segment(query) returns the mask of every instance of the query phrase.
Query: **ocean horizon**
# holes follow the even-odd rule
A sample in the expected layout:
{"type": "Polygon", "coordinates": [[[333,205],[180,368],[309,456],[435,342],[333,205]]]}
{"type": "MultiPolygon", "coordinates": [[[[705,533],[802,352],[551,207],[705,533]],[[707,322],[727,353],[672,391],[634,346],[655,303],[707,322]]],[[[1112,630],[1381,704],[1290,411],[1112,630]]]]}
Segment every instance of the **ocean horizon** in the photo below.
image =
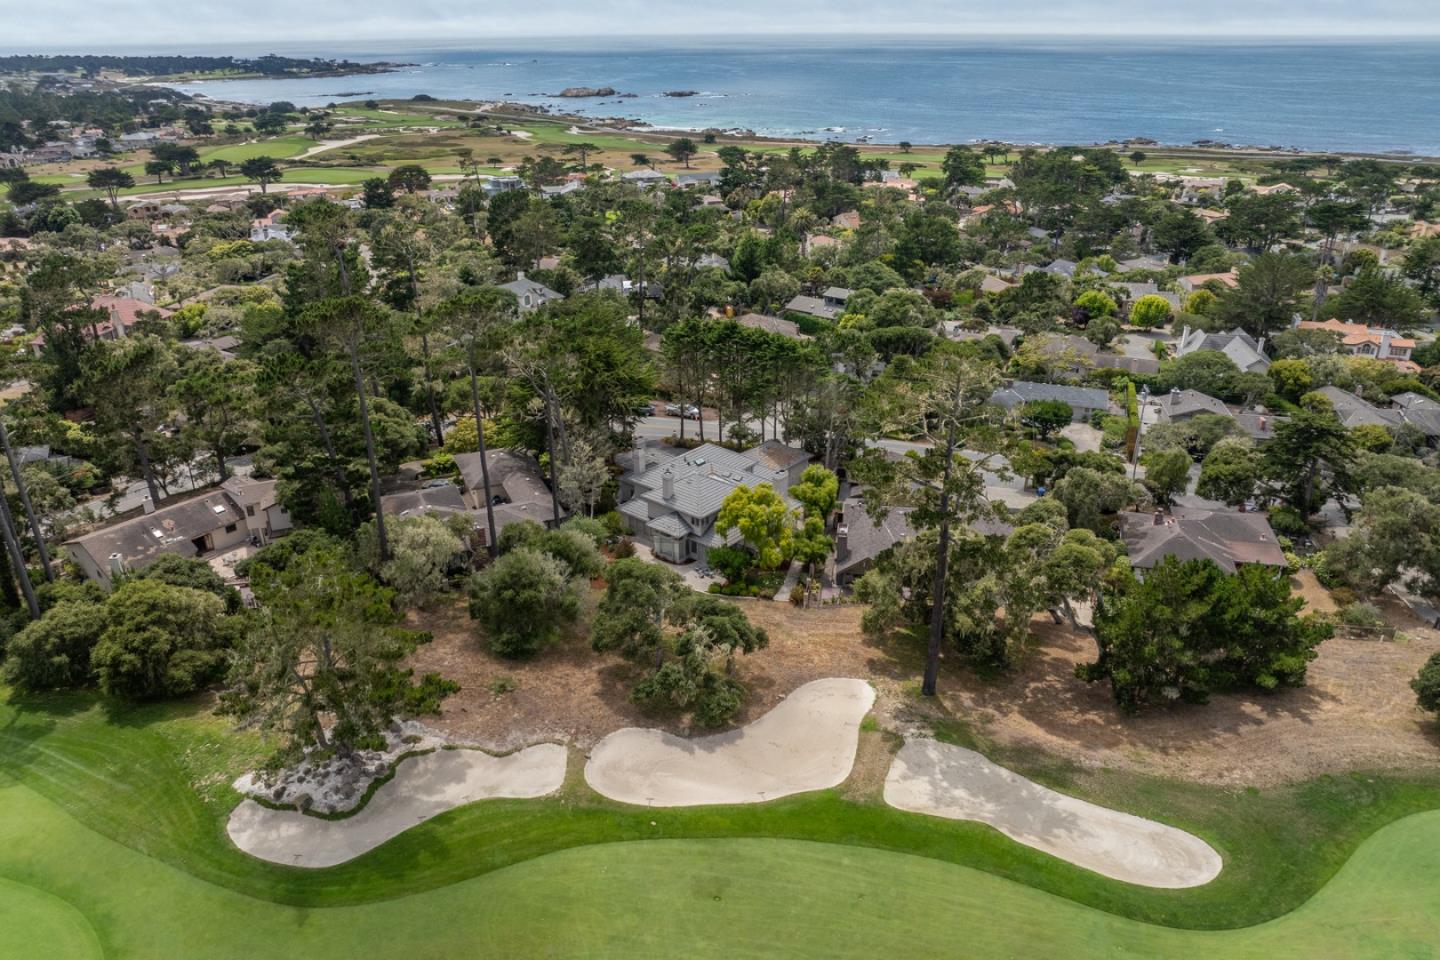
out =
{"type": "Polygon", "coordinates": [[[295,44],[305,55],[412,63],[394,73],[346,77],[177,83],[170,86],[217,99],[261,104],[281,100],[312,107],[342,100],[430,95],[440,99],[511,100],[590,117],[624,117],[675,130],[747,130],[763,136],[922,144],[999,140],[1015,144],[1092,143],[1143,138],[1174,146],[1209,140],[1241,146],[1440,156],[1440,39],[1085,37],[814,37],[806,39],[753,37],[692,38],[617,37],[337,44],[327,49],[295,44]],[[625,98],[567,99],[554,94],[574,86],[615,88],[625,98]]]}

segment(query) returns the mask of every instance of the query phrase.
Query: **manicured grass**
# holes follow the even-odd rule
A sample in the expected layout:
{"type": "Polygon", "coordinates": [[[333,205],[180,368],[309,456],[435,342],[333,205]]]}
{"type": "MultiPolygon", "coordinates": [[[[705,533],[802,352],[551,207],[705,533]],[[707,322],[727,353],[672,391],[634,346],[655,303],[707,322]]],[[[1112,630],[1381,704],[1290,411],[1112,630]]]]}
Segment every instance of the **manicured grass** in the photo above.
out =
{"type": "MultiPolygon", "coordinates": [[[[1259,960],[1428,958],[1440,940],[1440,901],[1432,881],[1440,867],[1440,812],[1418,816],[1391,826],[1362,846],[1336,879],[1296,911],[1264,926],[1221,932],[1183,931],[1124,919],[973,869],[887,851],[789,840],[661,840],[575,848],[412,897],[320,910],[267,903],[209,883],[99,835],[24,786],[0,787],[0,871],[16,879],[0,888],[0,915],[23,950],[5,955],[76,960],[187,956],[219,960],[296,955],[321,960],[394,952],[414,960],[462,957],[870,958],[894,956],[979,959],[1029,957],[1259,960]]],[[[477,851],[438,833],[418,855],[461,859],[477,851]]]]}
{"type": "MultiPolygon", "coordinates": [[[[1440,808],[1440,777],[1341,776],[1270,791],[1232,791],[1110,772],[1082,773],[1036,755],[1001,758],[1025,773],[1081,796],[1190,829],[1211,842],[1227,860],[1216,882],[1190,891],[1151,890],[1110,881],[1021,846],[982,826],[911,815],[829,790],[757,806],[648,810],[610,803],[585,788],[575,759],[568,785],[556,799],[476,803],[421,825],[349,864],[318,872],[277,867],[240,854],[224,836],[224,820],[237,798],[228,782],[263,756],[266,747],[252,734],[236,734],[199,703],[123,709],[69,694],[0,705],[0,876],[59,894],[89,915],[116,916],[103,902],[114,877],[141,866],[120,863],[122,852],[175,881],[201,881],[246,897],[300,907],[347,907],[415,894],[414,903],[446,903],[465,884],[539,870],[569,848],[590,847],[623,863],[635,849],[624,841],[712,839],[728,842],[696,846],[726,860],[741,840],[756,838],[827,843],[815,856],[832,865],[872,857],[903,874],[875,882],[883,888],[905,887],[910,869],[956,871],[951,883],[970,885],[968,866],[998,889],[1057,896],[1091,922],[1117,923],[1116,917],[1178,927],[1225,928],[1257,923],[1297,908],[1330,880],[1369,834],[1408,814],[1440,808]],[[83,871],[95,887],[62,889],[57,878],[75,874],[64,857],[25,857],[23,846],[32,842],[64,847],[80,823],[115,841],[117,864],[83,871]],[[885,852],[910,854],[919,859],[885,858],[885,852]]],[[[585,909],[592,914],[611,902],[608,894],[585,909]]],[[[1440,813],[1407,822],[1440,824],[1440,813]]],[[[822,889],[806,893],[824,899],[834,891],[822,889]]],[[[549,881],[568,888],[569,881],[550,874],[549,881]]],[[[612,862],[599,852],[591,867],[612,862]]]]}
{"type": "Polygon", "coordinates": [[[201,151],[201,159],[206,162],[217,159],[235,163],[261,156],[268,156],[275,159],[284,159],[299,155],[320,142],[307,136],[286,135],[247,143],[237,143],[201,151]]]}
{"type": "Polygon", "coordinates": [[[445,112],[434,108],[436,104],[425,104],[430,110],[411,110],[397,106],[378,109],[369,109],[358,105],[337,107],[334,116],[362,120],[364,124],[346,124],[341,129],[358,129],[362,131],[366,129],[414,126],[461,127],[467,125],[465,120],[435,118],[430,111],[445,112]]]}
{"type": "MultiPolygon", "coordinates": [[[[270,192],[283,193],[290,185],[310,183],[341,186],[360,184],[366,179],[385,171],[367,168],[349,168],[314,166],[294,166],[285,168],[285,180],[270,183],[270,192]]],[[[118,191],[121,198],[156,194],[171,194],[177,191],[247,185],[252,182],[240,176],[222,177],[196,177],[185,179],[167,179],[158,185],[153,178],[137,182],[134,187],[118,191]]],[[[76,201],[92,197],[104,198],[104,192],[85,189],[65,192],[65,198],[76,201]]]]}

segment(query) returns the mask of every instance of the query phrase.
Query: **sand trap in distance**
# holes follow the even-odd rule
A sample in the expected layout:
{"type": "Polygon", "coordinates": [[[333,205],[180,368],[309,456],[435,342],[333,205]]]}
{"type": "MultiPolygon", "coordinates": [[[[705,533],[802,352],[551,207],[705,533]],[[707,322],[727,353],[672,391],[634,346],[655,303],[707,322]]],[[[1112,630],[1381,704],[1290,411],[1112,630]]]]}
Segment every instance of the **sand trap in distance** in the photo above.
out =
{"type": "Polygon", "coordinates": [[[392,780],[378,787],[367,805],[356,815],[338,820],[320,818],[292,810],[275,810],[247,798],[233,810],[227,824],[227,833],[241,850],[266,861],[308,868],[323,868],[351,860],[418,824],[456,807],[489,798],[537,798],[559,790],[565,776],[568,749],[558,744],[538,744],[502,757],[468,749],[441,750],[401,761],[392,780]]]}
{"type": "Polygon", "coordinates": [[[764,716],[738,730],[688,740],[655,729],[625,728],[608,735],[595,746],[585,768],[585,779],[593,789],[608,798],[637,805],[671,807],[716,804],[758,803],[793,794],[834,787],[847,778],[855,760],[860,722],[875,701],[874,689],[859,679],[832,678],[813,681],[798,688],[764,716]]]}
{"type": "Polygon", "coordinates": [[[1206,884],[1221,871],[1222,859],[1207,843],[1185,831],[1058,793],[998,765],[974,751],[928,739],[909,740],[898,753],[886,778],[884,801],[898,809],[958,820],[973,820],[988,824],[1015,840],[1105,876],[1139,885],[1163,888],[1184,888],[1206,884]]]}

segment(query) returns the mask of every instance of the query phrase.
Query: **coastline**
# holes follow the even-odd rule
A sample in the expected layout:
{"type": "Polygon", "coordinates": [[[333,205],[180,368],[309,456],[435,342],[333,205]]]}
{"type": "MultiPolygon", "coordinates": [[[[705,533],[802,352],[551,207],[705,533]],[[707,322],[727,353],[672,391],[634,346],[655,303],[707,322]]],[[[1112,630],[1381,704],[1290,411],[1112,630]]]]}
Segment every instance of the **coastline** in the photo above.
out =
{"type": "MultiPolygon", "coordinates": [[[[677,135],[722,131],[780,140],[827,140],[884,145],[1000,142],[1027,145],[1151,142],[1156,147],[1241,149],[1271,154],[1336,152],[1397,158],[1440,155],[1440,90],[1432,66],[1440,60],[1440,42],[1404,44],[1149,44],[1117,39],[1048,44],[957,41],[906,43],[856,38],[850,42],[718,44],[708,49],[667,42],[546,43],[388,47],[367,51],[363,57],[415,63],[364,84],[369,99],[401,101],[422,95],[469,105],[507,102],[574,118],[581,124],[648,128],[677,135]],[[1336,87],[1330,80],[1338,69],[1373,78],[1365,86],[1336,87]],[[585,88],[611,94],[594,98],[557,95],[585,88]]],[[[314,80],[215,81],[176,85],[184,92],[253,105],[281,100],[315,108],[344,100],[333,82],[314,80]]]]}
{"type": "MultiPolygon", "coordinates": [[[[777,146],[815,146],[827,142],[888,151],[899,147],[899,143],[873,139],[856,141],[842,136],[816,137],[825,131],[806,130],[793,135],[758,132],[754,129],[731,127],[721,128],[655,124],[638,117],[585,114],[522,101],[434,99],[424,101],[424,105],[441,112],[568,125],[591,134],[642,135],[670,138],[713,134],[721,145],[759,144],[777,146]]],[[[1399,163],[1440,161],[1440,151],[1430,154],[1401,150],[1373,151],[1248,145],[1213,141],[1202,143],[1170,143],[1141,135],[1125,139],[1098,141],[1008,141],[979,138],[961,141],[913,141],[912,147],[929,151],[959,145],[976,147],[991,145],[1017,150],[1029,148],[1045,150],[1063,146],[1155,150],[1173,157],[1263,159],[1330,155],[1346,158],[1367,158],[1399,163]]],[[[208,103],[241,108],[254,106],[253,102],[229,100],[191,93],[208,103]]],[[[335,100],[339,106],[356,106],[366,101],[355,99],[335,100]]],[[[393,104],[415,102],[376,97],[377,102],[393,104]]]]}

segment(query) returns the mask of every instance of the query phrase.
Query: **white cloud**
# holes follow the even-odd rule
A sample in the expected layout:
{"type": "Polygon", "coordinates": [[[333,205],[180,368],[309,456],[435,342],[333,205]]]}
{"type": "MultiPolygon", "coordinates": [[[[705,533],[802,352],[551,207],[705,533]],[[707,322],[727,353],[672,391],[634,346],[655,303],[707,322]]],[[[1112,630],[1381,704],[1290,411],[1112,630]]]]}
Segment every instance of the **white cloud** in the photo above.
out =
{"type": "Polygon", "coordinates": [[[310,0],[251,0],[247,3],[193,0],[178,8],[145,0],[51,0],[40,6],[28,0],[0,0],[1,48],[46,48],[54,51],[142,46],[158,51],[211,51],[235,45],[287,48],[299,43],[324,52],[346,43],[445,38],[540,38],[627,35],[784,34],[801,37],[829,33],[914,33],[932,37],[942,33],[1021,33],[1031,35],[1111,34],[1327,36],[1440,34],[1440,5],[1431,0],[1372,0],[1362,5],[1349,0],[1214,0],[1200,5],[1172,0],[912,0],[891,13],[876,3],[856,0],[795,0],[782,6],[770,0],[734,0],[720,8],[685,0],[497,0],[469,10],[441,0],[349,0],[310,0]]]}

